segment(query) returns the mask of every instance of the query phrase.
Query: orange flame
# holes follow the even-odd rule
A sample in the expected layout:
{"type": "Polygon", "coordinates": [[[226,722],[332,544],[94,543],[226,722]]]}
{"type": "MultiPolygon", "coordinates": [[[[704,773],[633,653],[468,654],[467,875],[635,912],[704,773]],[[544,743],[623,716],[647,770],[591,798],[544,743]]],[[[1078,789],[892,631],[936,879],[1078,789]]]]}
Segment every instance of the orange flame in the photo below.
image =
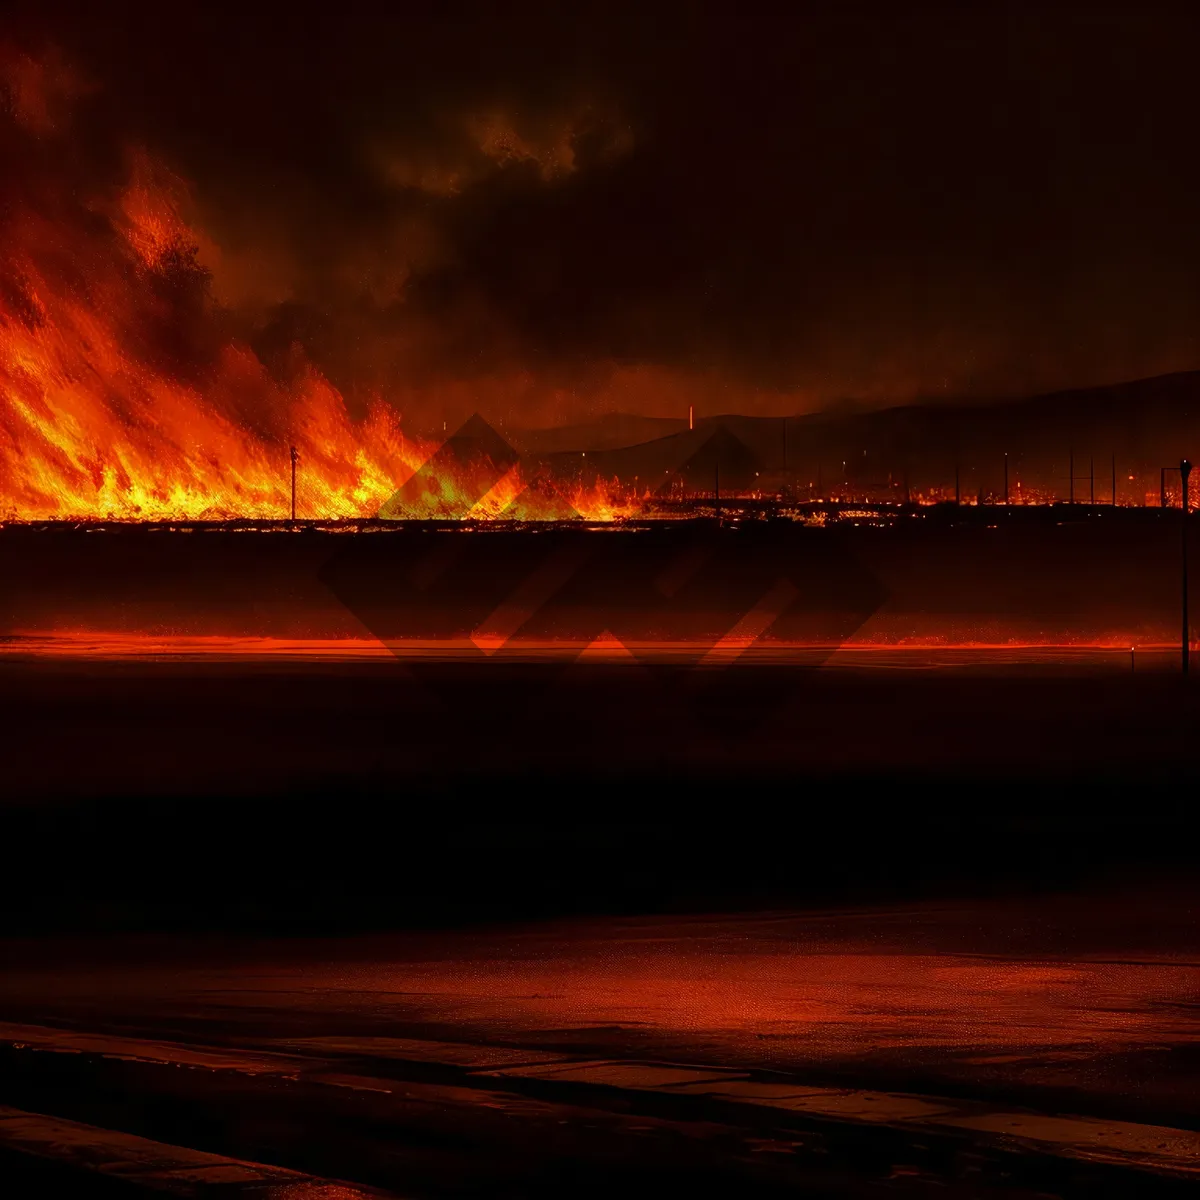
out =
{"type": "MultiPolygon", "coordinates": [[[[356,421],[336,388],[312,367],[289,386],[276,382],[248,346],[224,334],[196,248],[198,238],[182,216],[187,188],[143,153],[133,155],[128,183],[113,202],[92,204],[87,225],[53,198],[9,211],[2,228],[0,303],[0,519],[163,519],[287,518],[291,507],[290,445],[299,451],[297,516],[323,519],[371,516],[438,448],[402,433],[398,417],[380,398],[356,421]]],[[[472,518],[551,519],[573,514],[608,521],[630,509],[600,485],[568,495],[531,489],[518,467],[468,512],[472,518]]],[[[479,494],[466,480],[441,479],[444,498],[479,494]]],[[[429,517],[464,511],[459,503],[433,506],[429,517]]]]}

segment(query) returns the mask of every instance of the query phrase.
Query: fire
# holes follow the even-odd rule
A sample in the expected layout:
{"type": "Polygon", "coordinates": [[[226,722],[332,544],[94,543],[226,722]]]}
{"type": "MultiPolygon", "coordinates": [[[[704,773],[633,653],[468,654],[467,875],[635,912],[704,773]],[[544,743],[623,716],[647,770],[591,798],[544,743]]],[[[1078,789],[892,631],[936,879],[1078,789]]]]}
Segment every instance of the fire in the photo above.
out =
{"type": "MultiPolygon", "coordinates": [[[[274,378],[248,345],[226,332],[226,316],[213,301],[197,247],[202,240],[185,219],[187,186],[142,151],[131,155],[126,182],[113,194],[99,189],[82,204],[19,140],[27,132],[15,121],[0,130],[0,147],[32,160],[24,196],[0,216],[0,519],[168,520],[289,517],[291,509],[291,447],[298,449],[297,517],[325,520],[370,517],[436,452],[437,444],[404,434],[398,416],[380,396],[362,418],[353,418],[340,392],[312,366],[286,384],[274,378]]],[[[539,520],[573,515],[608,521],[631,510],[612,488],[533,488],[518,465],[476,504],[461,500],[480,491],[471,485],[472,464],[462,465],[463,478],[443,477],[428,515],[539,520]]]]}
{"type": "Polygon", "coordinates": [[[107,236],[61,245],[74,230],[31,208],[10,217],[5,232],[5,272],[12,284],[0,298],[0,509],[9,518],[146,519],[287,516],[290,509],[289,444],[297,444],[304,462],[304,500],[325,515],[366,515],[394,490],[394,481],[419,466],[423,447],[411,440],[402,445],[397,424],[381,406],[359,424],[352,422],[339,393],[314,370],[287,392],[272,379],[249,348],[231,339],[217,344],[189,378],[155,350],[158,331],[188,333],[189,320],[204,334],[217,322],[195,261],[195,245],[169,186],[156,187],[149,160],[138,158],[129,184],[105,220],[107,236]],[[269,412],[286,412],[285,429],[255,429],[238,416],[239,400],[269,412]],[[61,270],[63,251],[75,270],[61,270]]]}

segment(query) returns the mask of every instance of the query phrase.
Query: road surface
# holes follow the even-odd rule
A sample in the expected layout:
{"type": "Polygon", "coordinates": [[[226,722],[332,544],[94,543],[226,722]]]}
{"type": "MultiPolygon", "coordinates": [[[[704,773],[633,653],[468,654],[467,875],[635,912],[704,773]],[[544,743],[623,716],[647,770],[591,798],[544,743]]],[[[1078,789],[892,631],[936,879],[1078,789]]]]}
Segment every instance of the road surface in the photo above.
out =
{"type": "Polygon", "coordinates": [[[739,1190],[827,1195],[1164,1194],[1200,1174],[1199,966],[1194,891],[1140,887],[1126,893],[854,911],[576,921],[481,931],[319,941],[10,943],[0,989],[0,1041],[4,1062],[0,1144],[76,1144],[131,1137],[316,1179],[404,1194],[539,1194],[557,1185],[648,1188],[654,1178],[710,1194],[739,1190]],[[73,1122],[86,1133],[45,1132],[46,1120],[73,1122]]]}

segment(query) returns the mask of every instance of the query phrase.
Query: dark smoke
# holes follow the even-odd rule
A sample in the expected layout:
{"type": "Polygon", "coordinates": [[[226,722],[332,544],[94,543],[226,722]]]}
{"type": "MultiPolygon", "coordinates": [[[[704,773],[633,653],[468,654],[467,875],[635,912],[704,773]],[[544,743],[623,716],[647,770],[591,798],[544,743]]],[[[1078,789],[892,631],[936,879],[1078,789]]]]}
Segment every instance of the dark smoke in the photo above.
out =
{"type": "MultiPolygon", "coordinates": [[[[1191,54],[1198,23],[1188,14],[977,6],[920,10],[732,6],[398,6],[390,15],[344,3],[318,15],[271,7],[50,5],[32,7],[15,27],[27,45],[56,46],[91,87],[56,98],[44,118],[52,125],[67,102],[88,138],[75,139],[76,170],[106,179],[118,170],[118,146],[143,142],[193,183],[203,266],[229,319],[281,380],[313,360],[356,405],[381,392],[411,421],[456,424],[475,408],[511,424],[580,420],[605,409],[684,415],[690,396],[703,412],[800,413],[848,397],[879,405],[929,398],[1013,396],[1194,368],[1200,309],[1200,241],[1191,54]]],[[[206,353],[184,341],[173,354],[206,353]]]]}

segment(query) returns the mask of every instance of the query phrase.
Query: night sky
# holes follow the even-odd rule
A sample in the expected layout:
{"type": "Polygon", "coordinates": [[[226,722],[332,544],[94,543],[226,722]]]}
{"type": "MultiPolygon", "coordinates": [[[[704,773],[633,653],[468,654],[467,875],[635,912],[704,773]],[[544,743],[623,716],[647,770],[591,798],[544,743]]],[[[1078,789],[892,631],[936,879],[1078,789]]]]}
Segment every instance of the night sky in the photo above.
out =
{"type": "Polygon", "coordinates": [[[350,397],[398,393],[426,419],[479,407],[519,423],[571,422],[609,411],[799,413],[847,398],[879,405],[929,398],[1016,396],[1200,367],[1200,238],[1195,57],[1200,18],[1143,7],[943,6],[564,5],[394,5],[386,15],[348,2],[324,7],[68,5],[30,5],[11,25],[10,53],[60,54],[77,82],[60,97],[72,153],[99,179],[118,179],[123,148],[142,143],[189,182],[203,261],[225,317],[275,371],[286,372],[298,346],[350,397]]]}

